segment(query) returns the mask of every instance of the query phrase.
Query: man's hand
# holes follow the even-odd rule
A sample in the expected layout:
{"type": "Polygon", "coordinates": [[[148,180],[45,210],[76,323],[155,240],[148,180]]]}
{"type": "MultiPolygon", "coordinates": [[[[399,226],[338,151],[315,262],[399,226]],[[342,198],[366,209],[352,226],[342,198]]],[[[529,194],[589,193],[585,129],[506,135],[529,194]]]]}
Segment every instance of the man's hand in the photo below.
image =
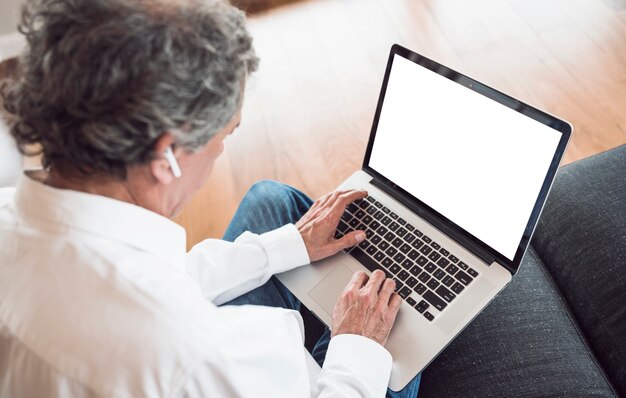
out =
{"type": "Polygon", "coordinates": [[[363,271],[356,272],[340,297],[333,311],[332,318],[332,336],[343,334],[357,334],[371,339],[384,346],[386,342],[399,310],[402,299],[398,294],[394,293],[395,285],[394,281],[385,277],[384,271],[377,270],[372,273],[370,279],[363,271]]]}
{"type": "Polygon", "coordinates": [[[367,191],[362,191],[351,190],[347,191],[338,191],[329,193],[318,199],[301,219],[295,224],[303,239],[307,249],[310,260],[315,261],[331,256],[343,249],[353,246],[363,241],[366,237],[364,231],[354,231],[337,240],[334,235],[341,217],[349,204],[355,200],[362,199],[367,196],[367,191]]]}

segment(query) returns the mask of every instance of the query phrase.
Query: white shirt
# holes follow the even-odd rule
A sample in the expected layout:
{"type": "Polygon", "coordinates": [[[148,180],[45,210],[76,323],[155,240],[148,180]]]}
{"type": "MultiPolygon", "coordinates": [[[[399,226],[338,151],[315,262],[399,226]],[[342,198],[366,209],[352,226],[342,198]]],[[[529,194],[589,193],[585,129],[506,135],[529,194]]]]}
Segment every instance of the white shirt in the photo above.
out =
{"type": "Polygon", "coordinates": [[[56,189],[23,176],[17,189],[0,189],[0,397],[84,397],[88,396],[125,397],[363,397],[384,396],[391,369],[391,356],[381,345],[358,335],[342,335],[332,338],[322,372],[303,347],[302,319],[297,311],[259,306],[216,306],[265,283],[272,275],[310,262],[305,246],[295,226],[291,224],[264,234],[243,233],[234,243],[207,239],[185,253],[185,230],[168,219],[135,205],[96,195],[56,189]]]}

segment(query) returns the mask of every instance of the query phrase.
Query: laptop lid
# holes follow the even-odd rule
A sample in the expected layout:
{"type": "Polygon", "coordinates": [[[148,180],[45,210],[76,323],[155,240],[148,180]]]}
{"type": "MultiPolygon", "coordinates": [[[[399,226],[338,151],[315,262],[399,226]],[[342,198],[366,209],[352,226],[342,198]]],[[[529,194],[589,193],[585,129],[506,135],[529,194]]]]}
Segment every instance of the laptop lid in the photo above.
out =
{"type": "Polygon", "coordinates": [[[515,274],[527,248],[572,131],[572,125],[396,44],[392,46],[362,168],[373,176],[375,184],[467,248],[488,264],[496,261],[515,274]]]}

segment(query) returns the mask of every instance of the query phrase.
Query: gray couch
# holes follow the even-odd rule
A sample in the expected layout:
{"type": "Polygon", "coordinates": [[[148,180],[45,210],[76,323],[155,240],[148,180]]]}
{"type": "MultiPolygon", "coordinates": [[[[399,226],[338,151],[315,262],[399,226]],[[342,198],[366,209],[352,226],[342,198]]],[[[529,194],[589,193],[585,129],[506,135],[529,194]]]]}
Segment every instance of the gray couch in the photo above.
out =
{"type": "Polygon", "coordinates": [[[423,373],[419,397],[605,397],[626,396],[626,145],[561,168],[559,172],[520,270],[512,282],[492,303],[423,373]]]}

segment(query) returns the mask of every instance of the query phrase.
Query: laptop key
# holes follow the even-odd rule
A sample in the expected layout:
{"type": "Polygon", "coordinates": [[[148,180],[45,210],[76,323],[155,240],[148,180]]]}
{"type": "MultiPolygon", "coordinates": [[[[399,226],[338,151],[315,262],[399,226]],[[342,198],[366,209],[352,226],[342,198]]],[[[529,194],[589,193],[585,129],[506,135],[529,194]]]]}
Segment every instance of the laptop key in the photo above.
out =
{"type": "Polygon", "coordinates": [[[374,219],[379,220],[380,220],[384,217],[384,213],[380,212],[382,211],[378,211],[373,214],[374,219]]]}
{"type": "Polygon", "coordinates": [[[427,289],[426,290],[426,286],[421,283],[417,283],[419,284],[415,287],[415,291],[419,294],[422,295],[427,289]]]}
{"type": "Polygon", "coordinates": [[[437,309],[441,312],[447,305],[447,303],[433,292],[429,290],[428,290],[421,296],[437,309]]]}
{"type": "Polygon", "coordinates": [[[451,288],[454,293],[459,294],[464,290],[464,286],[461,284],[457,282],[455,282],[455,283],[451,288]]]}
{"type": "Polygon", "coordinates": [[[358,206],[353,203],[350,203],[346,208],[347,211],[352,214],[356,213],[359,209],[358,206]]]}
{"type": "Polygon", "coordinates": [[[356,212],[355,217],[359,219],[363,219],[365,217],[366,213],[361,209],[356,212]]]}
{"type": "MultiPolygon", "coordinates": [[[[400,247],[400,251],[405,254],[408,255],[409,251],[411,251],[411,248],[409,244],[403,243],[400,247]]],[[[417,255],[417,252],[416,253],[417,255]]]]}
{"type": "Polygon", "coordinates": [[[404,237],[408,232],[407,230],[402,227],[400,227],[396,232],[396,234],[400,237],[404,237]]]}
{"type": "Polygon", "coordinates": [[[426,242],[427,243],[431,243],[432,241],[432,239],[426,235],[423,235],[422,238],[422,240],[426,242]]]}
{"type": "Polygon", "coordinates": [[[408,243],[410,244],[411,243],[416,239],[415,235],[411,234],[412,233],[408,233],[404,236],[404,240],[408,243]]]}
{"type": "Polygon", "coordinates": [[[383,206],[382,209],[383,212],[387,214],[388,214],[392,211],[390,209],[385,206],[383,206]]]}
{"type": "Polygon", "coordinates": [[[395,235],[392,231],[388,232],[384,235],[385,240],[389,241],[387,242],[392,242],[394,240],[395,236],[395,235]]]}
{"type": "Polygon", "coordinates": [[[374,259],[380,263],[382,263],[382,262],[385,257],[384,252],[380,251],[376,252],[373,257],[375,258],[374,259]]]}
{"type": "Polygon", "coordinates": [[[470,276],[474,277],[474,278],[478,276],[477,270],[476,272],[474,269],[470,268],[469,267],[467,271],[470,276]]]}
{"type": "Polygon", "coordinates": [[[415,230],[414,226],[411,226],[413,225],[407,223],[405,226],[405,227],[408,231],[412,231],[411,232],[415,230]]]}
{"type": "Polygon", "coordinates": [[[411,297],[407,297],[406,301],[409,305],[414,306],[417,304],[416,300],[411,297]]]}
{"type": "Polygon", "coordinates": [[[366,209],[366,213],[373,216],[376,212],[377,211],[376,207],[372,206],[370,206],[366,209]]]}
{"type": "Polygon", "coordinates": [[[424,300],[421,300],[417,305],[417,307],[420,307],[424,309],[428,309],[430,306],[430,304],[424,300]]]}
{"type": "Polygon", "coordinates": [[[438,288],[440,284],[439,283],[436,279],[432,278],[427,284],[428,288],[429,288],[432,290],[434,290],[438,288]]]}
{"type": "Polygon", "coordinates": [[[454,275],[456,279],[462,283],[463,285],[467,286],[473,279],[467,274],[464,271],[460,270],[454,275]]]}
{"type": "Polygon", "coordinates": [[[434,317],[430,312],[426,311],[423,314],[423,316],[429,321],[433,321],[434,319],[434,317]]]}
{"type": "Polygon", "coordinates": [[[406,259],[400,264],[404,269],[408,270],[412,269],[412,268],[414,265],[413,261],[409,260],[411,259],[406,259]]]}
{"type": "Polygon", "coordinates": [[[445,301],[450,302],[456,298],[456,295],[445,287],[443,286],[439,286],[435,291],[438,295],[442,297],[445,301]]]}
{"type": "Polygon", "coordinates": [[[419,252],[418,252],[415,250],[411,250],[407,255],[410,259],[415,260],[419,257],[419,252]]]}
{"type": "Polygon", "coordinates": [[[394,261],[400,264],[403,262],[406,257],[401,253],[397,253],[393,258],[394,261]]]}
{"type": "Polygon", "coordinates": [[[437,242],[433,241],[430,243],[431,247],[432,247],[436,250],[442,249],[441,248],[441,247],[437,242]]]}
{"type": "Polygon", "coordinates": [[[459,262],[458,265],[461,269],[466,270],[468,269],[468,265],[463,262],[459,262]]]}
{"type": "Polygon", "coordinates": [[[451,262],[456,264],[459,260],[458,258],[453,255],[451,255],[448,257],[451,262]]]}
{"type": "Polygon", "coordinates": [[[350,255],[352,256],[369,270],[373,272],[374,271],[379,268],[378,263],[368,256],[365,252],[358,248],[354,248],[354,249],[350,251],[350,255]]]}
{"type": "Polygon", "coordinates": [[[400,266],[394,263],[391,263],[389,267],[390,272],[391,272],[395,275],[397,275],[402,270],[400,266]]]}
{"type": "Polygon", "coordinates": [[[362,218],[362,222],[367,225],[369,226],[373,220],[373,218],[369,215],[364,215],[366,216],[362,218]]]}
{"type": "Polygon", "coordinates": [[[400,225],[405,226],[407,224],[405,220],[400,217],[397,220],[397,221],[400,225]]]}
{"type": "Polygon", "coordinates": [[[375,201],[374,204],[377,208],[381,208],[384,206],[379,202],[375,201]]]}
{"type": "Polygon", "coordinates": [[[371,245],[366,249],[366,253],[373,257],[378,251],[378,250],[375,246],[371,245]]]}
{"type": "Polygon", "coordinates": [[[417,285],[418,281],[415,277],[411,276],[406,280],[406,284],[411,288],[413,288],[417,285]]]}
{"type": "MultiPolygon", "coordinates": [[[[412,247],[416,248],[414,249],[419,249],[424,245],[423,242],[418,239],[417,239],[411,243],[412,247]]],[[[426,245],[425,247],[427,247],[426,245]]]]}
{"type": "Polygon", "coordinates": [[[389,243],[383,240],[384,241],[381,241],[378,245],[379,248],[384,251],[385,250],[389,247],[389,243]]]}
{"type": "Polygon", "coordinates": [[[447,275],[443,278],[442,283],[448,287],[451,287],[455,282],[454,278],[448,275],[447,275]]]}
{"type": "Polygon", "coordinates": [[[370,239],[373,244],[376,245],[381,242],[382,238],[378,235],[374,234],[370,239]]]}
{"type": "Polygon", "coordinates": [[[377,229],[377,233],[382,236],[383,236],[388,232],[387,228],[383,227],[385,226],[381,226],[377,229]]]}
{"type": "Polygon", "coordinates": [[[416,229],[413,231],[416,236],[421,238],[423,235],[423,233],[417,229],[416,229]]]}
{"type": "Polygon", "coordinates": [[[370,244],[371,243],[366,240],[365,240],[361,242],[358,246],[363,250],[367,249],[367,248],[370,244]]]}
{"type": "Polygon", "coordinates": [[[379,222],[374,220],[375,221],[372,221],[369,225],[369,226],[372,230],[376,230],[380,227],[380,223],[379,222]]]}
{"type": "Polygon", "coordinates": [[[390,258],[385,256],[381,262],[382,266],[388,269],[394,265],[393,260],[390,258]]]}
{"type": "Polygon", "coordinates": [[[350,227],[355,228],[360,224],[360,220],[356,218],[354,218],[350,220],[349,225],[350,227]]]}
{"type": "Polygon", "coordinates": [[[419,274],[418,280],[424,283],[426,283],[430,280],[430,276],[427,272],[423,272],[420,276],[419,274]]]}
{"type": "Polygon", "coordinates": [[[393,258],[397,252],[397,249],[395,247],[391,246],[384,252],[388,255],[388,256],[393,258]]]}
{"type": "Polygon", "coordinates": [[[409,271],[412,275],[417,276],[422,272],[421,268],[416,265],[415,265],[411,267],[409,271]]]}
{"type": "Polygon", "coordinates": [[[365,231],[366,235],[366,239],[369,241],[374,235],[375,234],[373,230],[369,229],[368,229],[366,230],[365,231]]]}
{"type": "Polygon", "coordinates": [[[450,261],[443,257],[436,262],[436,264],[442,268],[443,268],[447,267],[450,263],[450,261]]]}
{"type": "Polygon", "coordinates": [[[416,263],[422,266],[424,266],[428,263],[428,259],[426,257],[422,256],[420,256],[416,261],[416,263]]]}
{"type": "Polygon", "coordinates": [[[389,225],[389,229],[394,232],[400,227],[398,223],[394,222],[391,222],[389,225]]]}
{"type": "Polygon", "coordinates": [[[454,275],[459,269],[458,267],[453,264],[450,264],[446,269],[446,270],[450,275],[454,275]]]}
{"type": "Polygon", "coordinates": [[[403,280],[401,281],[406,281],[409,277],[410,276],[408,272],[405,270],[401,270],[398,274],[399,279],[403,280]]]}
{"type": "Polygon", "coordinates": [[[431,262],[429,262],[424,268],[427,272],[432,273],[438,268],[431,262]]]}
{"type": "Polygon", "coordinates": [[[439,269],[438,269],[434,272],[433,276],[439,280],[441,280],[446,274],[443,270],[439,269]]]}
{"type": "Polygon", "coordinates": [[[450,253],[450,252],[443,248],[439,249],[440,253],[445,257],[447,257],[450,253]]]}
{"type": "Polygon", "coordinates": [[[382,224],[386,226],[388,226],[392,221],[390,217],[386,216],[384,216],[381,221],[382,224]]]}
{"type": "Polygon", "coordinates": [[[411,289],[405,286],[403,286],[398,292],[399,295],[403,298],[407,298],[411,293],[411,289]]]}
{"type": "Polygon", "coordinates": [[[392,244],[394,246],[397,248],[400,248],[403,244],[403,240],[397,237],[393,239],[392,244]]]}
{"type": "Polygon", "coordinates": [[[375,201],[375,199],[371,196],[369,195],[365,197],[365,201],[366,200],[371,203],[374,203],[375,201]]]}
{"type": "Polygon", "coordinates": [[[424,245],[420,250],[421,253],[425,255],[427,255],[433,250],[428,246],[424,245]]]}
{"type": "Polygon", "coordinates": [[[396,213],[392,212],[388,215],[393,219],[395,220],[399,217],[398,216],[396,213]]]}
{"type": "Polygon", "coordinates": [[[438,252],[434,251],[427,257],[432,261],[435,262],[441,258],[441,256],[438,252]]]}

